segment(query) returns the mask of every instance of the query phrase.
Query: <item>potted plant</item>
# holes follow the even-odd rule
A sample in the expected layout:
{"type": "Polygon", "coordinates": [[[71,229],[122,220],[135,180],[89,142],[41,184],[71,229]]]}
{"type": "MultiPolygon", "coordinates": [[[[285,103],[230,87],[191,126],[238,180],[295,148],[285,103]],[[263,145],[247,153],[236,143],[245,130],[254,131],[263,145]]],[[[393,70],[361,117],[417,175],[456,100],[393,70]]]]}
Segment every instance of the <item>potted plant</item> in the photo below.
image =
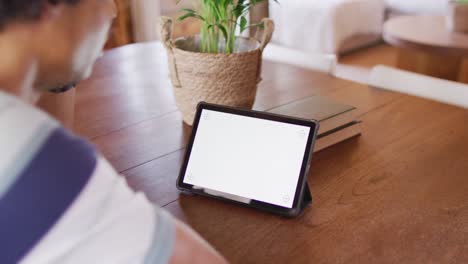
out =
{"type": "Polygon", "coordinates": [[[449,3],[449,12],[447,18],[447,25],[450,30],[456,32],[468,33],[468,0],[454,0],[449,3]]]}
{"type": "Polygon", "coordinates": [[[262,52],[272,37],[274,26],[272,20],[266,18],[257,24],[248,24],[247,17],[250,8],[265,0],[201,0],[197,9],[181,9],[184,13],[178,20],[183,20],[189,17],[200,19],[202,24],[200,35],[184,37],[173,40],[171,37],[173,22],[171,18],[164,17],[160,18],[160,29],[161,37],[168,54],[170,74],[177,105],[182,114],[185,123],[192,125],[197,104],[202,101],[242,108],[252,108],[256,96],[257,86],[261,79],[262,52]],[[248,27],[259,27],[257,38],[246,38],[238,36],[236,32],[243,33],[248,27]]]}

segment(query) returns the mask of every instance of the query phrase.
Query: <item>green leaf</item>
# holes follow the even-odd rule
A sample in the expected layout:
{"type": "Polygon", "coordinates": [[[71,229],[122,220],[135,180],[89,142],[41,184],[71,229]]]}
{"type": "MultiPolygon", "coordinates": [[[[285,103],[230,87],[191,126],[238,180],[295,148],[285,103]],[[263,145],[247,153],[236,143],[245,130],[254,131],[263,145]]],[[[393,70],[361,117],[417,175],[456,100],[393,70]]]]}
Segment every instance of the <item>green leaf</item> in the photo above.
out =
{"type": "Polygon", "coordinates": [[[176,20],[181,21],[183,21],[188,18],[190,17],[194,17],[195,15],[191,13],[187,13],[181,16],[176,20]]]}
{"type": "Polygon", "coordinates": [[[247,20],[245,16],[242,16],[240,22],[240,33],[243,33],[245,30],[247,26],[248,21],[247,20]]]}
{"type": "Polygon", "coordinates": [[[179,10],[182,12],[197,13],[195,10],[187,8],[183,8],[179,10]]]}
{"type": "Polygon", "coordinates": [[[183,15],[178,18],[178,21],[182,21],[190,17],[199,19],[203,21],[206,20],[203,17],[195,13],[189,12],[187,12],[187,13],[183,15]]]}
{"type": "MultiPolygon", "coordinates": [[[[225,53],[230,53],[234,51],[235,35],[237,28],[242,33],[248,28],[255,26],[264,26],[257,24],[249,24],[247,18],[250,8],[267,0],[196,0],[193,5],[198,7],[193,9],[187,8],[181,9],[182,15],[177,19],[180,21],[190,18],[194,18],[202,20],[201,34],[201,44],[203,52],[211,52],[215,53],[220,51],[219,46],[220,39],[224,37],[226,44],[225,53]]],[[[174,0],[178,3],[182,2],[182,0],[174,0]]],[[[279,3],[279,0],[273,0],[274,2],[279,3]]]]}
{"type": "Polygon", "coordinates": [[[243,12],[247,9],[247,5],[239,4],[238,4],[233,11],[235,19],[236,18],[237,18],[241,16],[243,12]]]}
{"type": "Polygon", "coordinates": [[[220,32],[222,32],[226,42],[228,38],[228,33],[226,29],[223,25],[220,24],[216,26],[222,31],[220,32]]]}

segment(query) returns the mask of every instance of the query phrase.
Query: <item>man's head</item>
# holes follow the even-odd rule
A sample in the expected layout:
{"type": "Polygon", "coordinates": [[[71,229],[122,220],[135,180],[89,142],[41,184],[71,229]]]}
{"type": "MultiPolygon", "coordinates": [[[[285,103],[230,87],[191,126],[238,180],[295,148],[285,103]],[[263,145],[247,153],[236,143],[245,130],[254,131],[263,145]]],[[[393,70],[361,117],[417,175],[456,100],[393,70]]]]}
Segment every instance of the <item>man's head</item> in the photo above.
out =
{"type": "Polygon", "coordinates": [[[101,52],[106,40],[111,23],[116,14],[114,0],[0,0],[0,36],[8,34],[17,28],[27,29],[31,33],[30,50],[36,64],[38,73],[34,82],[34,87],[44,90],[79,81],[88,77],[92,70],[92,66],[101,52]]]}

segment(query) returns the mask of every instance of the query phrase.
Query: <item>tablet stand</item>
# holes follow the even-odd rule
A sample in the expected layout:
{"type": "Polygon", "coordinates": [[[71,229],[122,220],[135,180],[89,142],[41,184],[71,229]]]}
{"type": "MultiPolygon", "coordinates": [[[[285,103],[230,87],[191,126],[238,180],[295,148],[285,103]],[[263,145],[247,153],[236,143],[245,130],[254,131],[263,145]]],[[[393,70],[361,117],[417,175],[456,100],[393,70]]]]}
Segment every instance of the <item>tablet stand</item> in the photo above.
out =
{"type": "Polygon", "coordinates": [[[302,200],[301,207],[301,211],[303,211],[312,201],[312,197],[307,180],[306,182],[305,187],[302,200]]]}

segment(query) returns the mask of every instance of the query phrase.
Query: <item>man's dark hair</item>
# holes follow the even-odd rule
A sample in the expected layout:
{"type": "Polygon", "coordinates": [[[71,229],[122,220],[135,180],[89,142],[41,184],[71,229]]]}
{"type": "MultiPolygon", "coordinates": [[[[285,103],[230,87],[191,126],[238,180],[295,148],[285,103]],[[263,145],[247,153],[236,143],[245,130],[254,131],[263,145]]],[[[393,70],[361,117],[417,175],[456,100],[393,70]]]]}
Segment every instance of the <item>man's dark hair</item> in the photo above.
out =
{"type": "Polygon", "coordinates": [[[4,28],[7,24],[13,21],[25,21],[32,20],[40,18],[42,12],[44,8],[44,6],[47,2],[54,5],[62,3],[74,4],[80,0],[0,0],[0,30],[4,28]]]}

